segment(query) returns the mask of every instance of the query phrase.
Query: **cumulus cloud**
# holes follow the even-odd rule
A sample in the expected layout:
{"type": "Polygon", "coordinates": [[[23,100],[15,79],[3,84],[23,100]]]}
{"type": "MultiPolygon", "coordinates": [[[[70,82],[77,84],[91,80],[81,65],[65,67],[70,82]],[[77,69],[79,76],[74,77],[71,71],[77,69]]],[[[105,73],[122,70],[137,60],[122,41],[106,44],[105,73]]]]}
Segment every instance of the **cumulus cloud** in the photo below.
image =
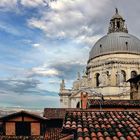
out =
{"type": "Polygon", "coordinates": [[[12,36],[12,43],[16,41],[18,50],[14,43],[13,47],[1,47],[1,54],[2,60],[5,59],[0,65],[1,69],[0,74],[4,77],[5,75],[9,77],[23,77],[26,79],[8,79],[0,80],[0,95],[1,93],[0,103],[5,103],[11,102],[10,104],[14,105],[31,104],[35,104],[33,102],[44,105],[49,102],[51,104],[52,100],[56,101],[55,96],[52,97],[53,93],[48,91],[59,91],[59,83],[60,79],[66,79],[67,85],[71,86],[73,81],[76,77],[77,72],[80,71],[81,72],[85,68],[91,46],[102,36],[107,33],[107,29],[110,19],[113,14],[115,7],[118,7],[120,14],[126,19],[126,23],[128,23],[128,29],[131,33],[135,35],[140,36],[140,29],[139,27],[140,21],[138,17],[140,10],[139,6],[140,2],[138,1],[136,2],[128,0],[104,0],[100,1],[94,0],[59,0],[55,1],[43,0],[0,0],[0,10],[10,10],[14,13],[17,8],[22,13],[24,10],[23,15],[18,15],[14,14],[10,15],[10,12],[4,13],[4,17],[7,13],[6,19],[8,16],[12,16],[7,21],[2,23],[2,21],[5,17],[1,20],[0,25],[0,30],[9,34],[15,36],[19,35],[23,30],[25,33],[25,38],[26,39],[22,38],[22,43],[18,44],[19,36],[14,39],[12,36]],[[27,28],[33,32],[32,38],[28,37],[29,32],[21,28],[20,33],[18,32],[18,28],[16,25],[20,24],[20,22],[26,26],[25,28],[27,28]],[[17,19],[16,22],[18,23],[11,26],[13,22],[8,22],[14,19],[16,15],[17,19]],[[85,45],[88,41],[89,46],[85,45]],[[132,6],[132,4],[135,8],[135,11],[132,6]],[[17,99],[19,95],[20,99],[17,99]],[[24,17],[21,21],[22,16],[24,17]],[[36,101],[39,99],[41,101],[36,101]],[[25,50],[24,47],[24,43],[25,45],[25,50]]]}
{"type": "Polygon", "coordinates": [[[21,5],[28,7],[34,7],[43,6],[47,6],[49,1],[50,0],[21,0],[21,5]]]}
{"type": "Polygon", "coordinates": [[[26,95],[33,95],[48,96],[57,96],[57,93],[55,92],[49,91],[45,89],[40,88],[40,85],[43,83],[39,82],[41,81],[34,78],[30,79],[30,78],[23,79],[9,78],[10,79],[6,78],[4,79],[0,79],[0,94],[10,95],[11,94],[26,95]]]}
{"type": "Polygon", "coordinates": [[[6,78],[4,79],[0,79],[0,106],[14,106],[31,107],[54,107],[59,106],[59,98],[57,93],[55,92],[50,91],[42,89],[38,86],[42,83],[40,81],[32,78],[33,79],[21,79],[9,78],[11,79],[6,78]]]}
{"type": "MultiPolygon", "coordinates": [[[[45,65],[37,67],[35,67],[30,70],[29,69],[28,77],[34,77],[38,76],[47,77],[56,77],[60,79],[64,79],[69,80],[75,79],[75,78],[77,74],[77,72],[80,72],[84,70],[85,69],[85,65],[83,63],[75,62],[56,62],[58,63],[50,64],[49,67],[45,65]]],[[[53,82],[48,82],[52,84],[53,82]]],[[[57,83],[56,82],[58,83],[58,81],[54,82],[57,83]]]]}
{"type": "Polygon", "coordinates": [[[21,8],[21,6],[25,8],[33,8],[46,7],[47,6],[48,7],[50,2],[52,1],[50,0],[0,0],[0,10],[5,10],[6,11],[13,10],[14,11],[18,9],[20,10],[19,7],[21,8]]]}
{"type": "Polygon", "coordinates": [[[61,79],[63,79],[70,80],[75,79],[77,75],[77,72],[81,72],[81,71],[85,70],[85,65],[79,63],[75,64],[77,63],[60,63],[62,64],[58,64],[51,66],[53,67],[59,71],[60,71],[59,75],[57,76],[61,79]]]}
{"type": "Polygon", "coordinates": [[[27,108],[25,109],[30,108],[30,109],[35,108],[41,108],[43,109],[45,107],[59,107],[59,97],[57,96],[52,96],[47,95],[47,92],[45,96],[32,94],[32,95],[25,94],[23,95],[18,95],[17,93],[13,93],[11,94],[6,94],[1,95],[0,102],[0,106],[3,107],[15,107],[13,106],[20,108],[18,107],[23,108],[27,108]]]}
{"type": "Polygon", "coordinates": [[[17,0],[1,0],[0,3],[0,7],[12,6],[17,4],[17,0]]]}
{"type": "Polygon", "coordinates": [[[0,0],[0,10],[4,10],[5,11],[14,9],[17,5],[17,0],[0,0]]]}
{"type": "Polygon", "coordinates": [[[87,42],[92,41],[93,37],[93,35],[97,35],[103,32],[103,28],[102,28],[96,24],[101,24],[102,22],[98,23],[99,19],[101,22],[101,17],[107,13],[101,12],[105,9],[107,10],[108,5],[110,4],[110,0],[104,0],[100,1],[94,0],[74,0],[76,1],[70,0],[58,0],[60,1],[51,2],[50,5],[50,11],[44,11],[42,12],[42,16],[39,18],[35,18],[35,17],[28,20],[28,25],[31,27],[37,28],[41,30],[45,33],[47,37],[64,38],[68,38],[87,42]]]}
{"type": "Polygon", "coordinates": [[[44,67],[38,67],[32,68],[31,73],[31,75],[46,76],[45,77],[51,76],[55,76],[59,75],[59,71],[53,68],[49,69],[48,68],[43,66],[44,67]]]}
{"type": "Polygon", "coordinates": [[[5,93],[12,92],[10,91],[15,92],[20,94],[25,93],[30,90],[32,89],[36,89],[40,83],[40,81],[33,79],[17,79],[11,78],[13,79],[0,79],[0,89],[1,91],[4,90],[7,92],[5,93]]]}

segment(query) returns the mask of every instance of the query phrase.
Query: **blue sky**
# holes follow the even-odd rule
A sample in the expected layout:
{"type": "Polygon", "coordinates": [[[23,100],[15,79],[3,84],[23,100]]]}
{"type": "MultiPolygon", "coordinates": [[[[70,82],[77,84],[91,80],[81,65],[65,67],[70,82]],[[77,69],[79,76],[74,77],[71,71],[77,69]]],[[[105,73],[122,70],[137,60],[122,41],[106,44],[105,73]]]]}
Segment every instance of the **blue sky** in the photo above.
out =
{"type": "Polygon", "coordinates": [[[130,33],[140,37],[140,24],[139,15],[140,11],[139,4],[140,4],[139,0],[132,1],[130,0],[101,0],[103,1],[95,0],[0,0],[0,107],[7,107],[13,106],[24,107],[59,107],[59,98],[58,94],[59,90],[59,86],[62,79],[65,79],[67,88],[72,87],[72,83],[76,76],[78,71],[82,72],[85,69],[89,52],[94,43],[101,37],[107,33],[109,21],[114,12],[115,7],[118,7],[120,14],[125,18],[130,33]]]}

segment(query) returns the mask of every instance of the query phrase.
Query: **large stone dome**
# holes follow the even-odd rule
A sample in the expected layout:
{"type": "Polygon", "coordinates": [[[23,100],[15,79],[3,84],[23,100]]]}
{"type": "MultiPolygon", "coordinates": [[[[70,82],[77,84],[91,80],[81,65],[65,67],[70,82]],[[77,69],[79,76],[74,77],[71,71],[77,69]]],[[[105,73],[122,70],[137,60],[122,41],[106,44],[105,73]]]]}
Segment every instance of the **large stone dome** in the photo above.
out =
{"type": "Polygon", "coordinates": [[[116,12],[113,16],[110,21],[110,25],[108,30],[108,34],[104,36],[96,42],[92,49],[91,48],[89,59],[90,60],[98,56],[110,54],[119,53],[127,53],[140,54],[140,40],[136,37],[132,35],[128,34],[128,32],[127,28],[125,24],[125,20],[119,15],[118,10],[116,7],[116,12]]]}
{"type": "Polygon", "coordinates": [[[110,33],[104,36],[100,39],[97,41],[93,47],[90,52],[90,56],[89,59],[95,58],[95,57],[108,54],[117,53],[129,53],[140,54],[140,40],[136,37],[127,33],[123,32],[112,32],[114,33],[110,33]]]}

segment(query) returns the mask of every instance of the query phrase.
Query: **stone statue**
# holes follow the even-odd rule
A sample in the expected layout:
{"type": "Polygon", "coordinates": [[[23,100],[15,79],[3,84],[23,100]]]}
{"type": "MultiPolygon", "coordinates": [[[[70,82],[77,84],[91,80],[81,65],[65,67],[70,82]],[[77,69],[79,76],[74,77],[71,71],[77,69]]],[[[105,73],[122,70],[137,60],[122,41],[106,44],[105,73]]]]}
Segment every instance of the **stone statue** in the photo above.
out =
{"type": "Polygon", "coordinates": [[[116,75],[116,77],[117,83],[116,81],[117,85],[121,85],[119,86],[123,85],[124,81],[124,76],[122,72],[120,71],[118,71],[116,75]]]}
{"type": "Polygon", "coordinates": [[[78,72],[77,75],[77,80],[80,80],[81,79],[80,72],[78,72]]]}
{"type": "Polygon", "coordinates": [[[99,80],[99,86],[106,86],[107,79],[107,75],[104,71],[101,75],[100,73],[99,80]]]}
{"type": "Polygon", "coordinates": [[[64,79],[63,79],[60,85],[60,90],[66,89],[65,88],[65,83],[64,79]]]}

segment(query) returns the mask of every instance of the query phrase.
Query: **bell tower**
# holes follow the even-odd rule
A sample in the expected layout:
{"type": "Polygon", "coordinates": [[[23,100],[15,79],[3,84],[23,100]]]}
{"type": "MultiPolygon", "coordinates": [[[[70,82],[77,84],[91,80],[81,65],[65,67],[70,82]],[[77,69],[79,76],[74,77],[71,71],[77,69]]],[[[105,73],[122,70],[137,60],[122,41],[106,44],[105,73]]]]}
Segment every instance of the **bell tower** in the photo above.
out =
{"type": "Polygon", "coordinates": [[[122,16],[120,16],[117,8],[116,8],[115,12],[115,16],[114,14],[110,21],[110,25],[108,30],[108,34],[114,32],[123,32],[128,33],[127,26],[126,28],[125,21],[122,16]]]}

